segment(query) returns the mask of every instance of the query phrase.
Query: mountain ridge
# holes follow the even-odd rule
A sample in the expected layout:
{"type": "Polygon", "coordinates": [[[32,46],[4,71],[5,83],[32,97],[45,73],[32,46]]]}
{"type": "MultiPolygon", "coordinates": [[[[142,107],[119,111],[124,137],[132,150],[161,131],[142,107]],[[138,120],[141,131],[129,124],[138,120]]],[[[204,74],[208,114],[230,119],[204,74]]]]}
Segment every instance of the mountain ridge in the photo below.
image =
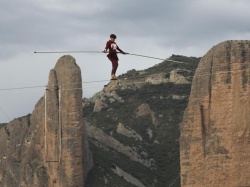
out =
{"type": "MultiPolygon", "coordinates": [[[[165,61],[145,70],[131,70],[126,73],[119,76],[117,81],[112,81],[101,91],[96,93],[92,98],[84,99],[84,114],[86,122],[92,130],[89,138],[90,148],[93,154],[94,166],[85,184],[90,187],[101,186],[111,187],[117,184],[125,187],[136,186],[115,173],[113,170],[117,168],[121,169],[140,181],[145,186],[153,186],[162,187],[172,183],[179,174],[179,148],[178,144],[179,134],[179,124],[186,106],[191,86],[191,80],[200,58],[190,57],[190,58],[178,55],[172,55],[171,59],[187,63],[176,63],[165,61]],[[100,100],[104,107],[96,113],[93,108],[100,108],[100,100]],[[132,154],[126,154],[127,152],[132,154]]],[[[180,180],[176,179],[175,185],[180,185],[180,180]]]]}

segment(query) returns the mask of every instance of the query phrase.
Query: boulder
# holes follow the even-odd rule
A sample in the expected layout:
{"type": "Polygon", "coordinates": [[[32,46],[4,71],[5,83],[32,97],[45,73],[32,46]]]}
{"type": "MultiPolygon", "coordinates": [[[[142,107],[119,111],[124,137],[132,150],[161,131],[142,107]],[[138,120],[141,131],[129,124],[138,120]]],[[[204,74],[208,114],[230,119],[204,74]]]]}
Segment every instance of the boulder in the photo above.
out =
{"type": "Polygon", "coordinates": [[[100,100],[101,99],[97,99],[96,98],[94,107],[93,112],[99,112],[107,109],[108,107],[108,105],[100,100]]]}

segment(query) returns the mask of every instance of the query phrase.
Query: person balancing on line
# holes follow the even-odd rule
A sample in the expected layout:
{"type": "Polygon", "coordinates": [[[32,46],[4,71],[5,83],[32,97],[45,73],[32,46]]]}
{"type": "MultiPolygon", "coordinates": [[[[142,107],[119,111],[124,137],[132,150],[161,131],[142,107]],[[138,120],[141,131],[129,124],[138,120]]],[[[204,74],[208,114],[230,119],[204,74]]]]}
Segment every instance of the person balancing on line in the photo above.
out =
{"type": "Polygon", "coordinates": [[[116,75],[116,71],[118,67],[118,63],[119,59],[118,58],[117,53],[116,49],[117,50],[123,54],[129,54],[121,50],[118,46],[115,41],[116,40],[116,36],[115,34],[111,34],[110,36],[110,40],[108,42],[107,40],[106,46],[103,52],[106,53],[108,52],[109,54],[107,56],[109,60],[110,60],[112,64],[111,79],[111,80],[115,80],[117,79],[115,73],[116,75]]]}

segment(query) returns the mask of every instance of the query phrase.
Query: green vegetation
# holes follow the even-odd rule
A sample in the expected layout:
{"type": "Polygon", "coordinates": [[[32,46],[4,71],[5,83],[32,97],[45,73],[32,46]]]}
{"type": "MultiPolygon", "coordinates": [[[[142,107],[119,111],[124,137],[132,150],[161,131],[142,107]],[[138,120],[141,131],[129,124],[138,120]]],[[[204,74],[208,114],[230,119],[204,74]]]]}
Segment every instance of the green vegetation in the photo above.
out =
{"type": "Polygon", "coordinates": [[[128,187],[135,187],[129,183],[124,179],[115,174],[112,170],[116,166],[117,166],[138,179],[143,183],[148,184],[152,183],[151,178],[155,175],[153,171],[148,172],[148,168],[138,163],[136,163],[132,161],[127,157],[120,153],[116,152],[116,151],[111,149],[108,151],[104,151],[103,149],[96,147],[93,143],[94,140],[90,140],[90,148],[93,154],[93,158],[95,167],[91,171],[86,182],[86,186],[89,187],[93,186],[100,187],[98,186],[109,187],[115,187],[119,186],[128,187]],[[105,182],[104,177],[108,179],[110,183],[106,184],[105,183],[105,182]]]}
{"type": "MultiPolygon", "coordinates": [[[[109,151],[105,151],[94,144],[94,140],[90,140],[90,146],[94,159],[94,167],[90,174],[86,183],[90,187],[104,186],[114,187],[112,186],[127,187],[133,186],[117,175],[111,169],[111,165],[114,164],[121,168],[125,171],[138,179],[146,186],[150,186],[165,187],[171,184],[176,178],[180,172],[179,139],[180,134],[179,130],[179,126],[181,122],[183,113],[187,105],[191,88],[190,84],[163,83],[158,85],[146,84],[139,89],[124,89],[126,90],[117,89],[116,92],[125,102],[116,102],[110,103],[107,98],[105,102],[109,105],[109,110],[96,113],[92,113],[94,104],[84,107],[84,113],[88,122],[97,127],[102,129],[108,135],[112,134],[112,137],[116,139],[124,145],[132,147],[136,149],[141,158],[149,160],[151,158],[155,161],[155,165],[150,169],[141,164],[133,161],[126,156],[110,148],[109,151]],[[120,122],[129,129],[132,129],[141,136],[143,140],[141,141],[123,135],[116,132],[117,127],[120,122]],[[148,104],[154,114],[138,117],[136,115],[136,109],[143,104],[148,104]],[[108,178],[109,184],[104,183],[104,178],[108,178]],[[149,136],[148,129],[152,131],[152,137],[149,136]],[[173,96],[180,96],[175,98],[173,96]]],[[[188,70],[181,72],[183,76],[193,76],[200,58],[190,57],[185,57],[178,55],[172,55],[170,59],[189,63],[177,63],[165,61],[144,71],[143,76],[165,72],[167,76],[171,70],[178,68],[188,70]]],[[[140,77],[139,72],[132,70],[120,77],[135,77],[140,77]]],[[[180,178],[178,178],[173,186],[180,186],[180,178]]]]}
{"type": "Polygon", "coordinates": [[[8,123],[0,123],[0,128],[5,127],[7,124],[8,123]]]}
{"type": "Polygon", "coordinates": [[[169,73],[171,70],[179,68],[180,69],[184,69],[192,71],[195,71],[197,66],[200,59],[201,58],[192,57],[188,57],[177,55],[173,55],[168,59],[181,62],[186,62],[184,63],[178,63],[170,61],[167,61],[167,60],[157,65],[147,69],[148,70],[145,70],[147,74],[151,74],[164,72],[169,73]]]}

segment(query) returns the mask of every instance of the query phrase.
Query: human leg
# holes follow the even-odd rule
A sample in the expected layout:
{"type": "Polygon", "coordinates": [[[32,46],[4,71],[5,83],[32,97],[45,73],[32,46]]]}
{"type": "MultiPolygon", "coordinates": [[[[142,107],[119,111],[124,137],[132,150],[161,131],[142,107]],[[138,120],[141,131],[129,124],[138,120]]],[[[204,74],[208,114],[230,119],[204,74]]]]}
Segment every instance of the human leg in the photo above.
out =
{"type": "Polygon", "coordinates": [[[110,60],[112,64],[112,68],[111,75],[113,76],[114,75],[115,76],[117,68],[118,68],[118,59],[113,58],[109,58],[109,60],[110,60]]]}
{"type": "Polygon", "coordinates": [[[118,66],[118,60],[114,59],[116,60],[113,60],[112,66],[113,66],[112,70],[113,69],[112,71],[115,76],[118,66]]]}

